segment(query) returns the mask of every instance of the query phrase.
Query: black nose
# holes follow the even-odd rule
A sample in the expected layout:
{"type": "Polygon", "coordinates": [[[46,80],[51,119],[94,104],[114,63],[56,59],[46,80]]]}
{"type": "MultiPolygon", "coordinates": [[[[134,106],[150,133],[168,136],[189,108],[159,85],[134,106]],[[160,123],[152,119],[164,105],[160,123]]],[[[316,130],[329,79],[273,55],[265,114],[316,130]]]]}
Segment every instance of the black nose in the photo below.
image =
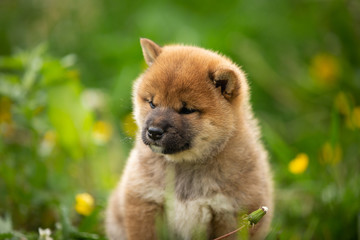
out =
{"type": "Polygon", "coordinates": [[[149,127],[147,132],[147,136],[151,139],[153,140],[157,140],[161,139],[162,136],[164,132],[164,130],[160,128],[156,127],[149,127]]]}

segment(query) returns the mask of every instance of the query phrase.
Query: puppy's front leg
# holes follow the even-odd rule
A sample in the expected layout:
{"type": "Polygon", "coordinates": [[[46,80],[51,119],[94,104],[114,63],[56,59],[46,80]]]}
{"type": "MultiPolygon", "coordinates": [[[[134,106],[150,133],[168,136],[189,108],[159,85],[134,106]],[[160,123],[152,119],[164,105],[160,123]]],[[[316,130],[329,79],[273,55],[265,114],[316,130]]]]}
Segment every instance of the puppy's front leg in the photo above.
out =
{"type": "Polygon", "coordinates": [[[147,240],[157,239],[156,237],[155,222],[157,214],[161,208],[158,204],[143,199],[139,196],[135,196],[134,194],[128,193],[126,197],[125,204],[125,211],[124,218],[125,222],[127,239],[130,240],[146,239],[147,240]]]}

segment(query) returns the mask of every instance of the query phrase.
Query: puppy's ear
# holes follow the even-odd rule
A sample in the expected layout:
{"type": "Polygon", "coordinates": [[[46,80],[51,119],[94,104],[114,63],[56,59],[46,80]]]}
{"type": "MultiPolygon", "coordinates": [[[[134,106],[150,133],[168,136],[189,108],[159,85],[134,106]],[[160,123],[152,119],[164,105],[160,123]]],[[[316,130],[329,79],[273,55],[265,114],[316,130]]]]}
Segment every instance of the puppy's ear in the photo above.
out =
{"type": "Polygon", "coordinates": [[[152,41],[148,39],[144,38],[141,38],[140,41],[143,53],[144,58],[149,67],[150,66],[153,65],[152,64],[160,53],[161,53],[162,49],[161,47],[152,41]]]}
{"type": "Polygon", "coordinates": [[[226,99],[230,101],[235,97],[239,95],[240,84],[240,80],[238,75],[230,67],[226,66],[221,66],[214,71],[215,72],[211,72],[210,71],[209,76],[215,86],[215,87],[220,89],[221,93],[226,99]]]}

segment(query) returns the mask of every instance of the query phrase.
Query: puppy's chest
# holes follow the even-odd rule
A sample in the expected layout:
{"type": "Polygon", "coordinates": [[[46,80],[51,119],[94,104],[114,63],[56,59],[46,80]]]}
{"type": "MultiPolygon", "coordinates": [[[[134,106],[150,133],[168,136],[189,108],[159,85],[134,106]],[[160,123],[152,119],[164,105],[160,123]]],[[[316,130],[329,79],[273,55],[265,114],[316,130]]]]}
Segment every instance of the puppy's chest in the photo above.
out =
{"type": "Polygon", "coordinates": [[[176,197],[180,200],[184,200],[204,198],[208,196],[213,195],[222,191],[221,186],[220,187],[222,181],[218,177],[214,177],[212,173],[203,168],[194,168],[187,166],[177,166],[174,171],[175,181],[175,191],[176,197]]]}
{"type": "Polygon", "coordinates": [[[175,181],[175,198],[166,204],[168,207],[167,215],[168,214],[170,224],[175,231],[185,239],[190,239],[195,227],[195,229],[201,229],[206,231],[212,219],[214,214],[231,215],[237,210],[235,199],[224,195],[221,188],[216,180],[209,176],[203,175],[198,172],[193,174],[190,171],[185,174],[177,174],[175,181]]]}
{"type": "Polygon", "coordinates": [[[222,214],[225,218],[227,214],[228,216],[232,216],[236,209],[235,202],[230,198],[224,195],[219,193],[208,197],[201,197],[196,199],[188,200],[182,200],[175,198],[175,200],[171,201],[167,204],[167,214],[170,225],[172,229],[184,239],[192,239],[192,235],[197,231],[201,231],[206,232],[215,213],[216,214],[222,214]]]}

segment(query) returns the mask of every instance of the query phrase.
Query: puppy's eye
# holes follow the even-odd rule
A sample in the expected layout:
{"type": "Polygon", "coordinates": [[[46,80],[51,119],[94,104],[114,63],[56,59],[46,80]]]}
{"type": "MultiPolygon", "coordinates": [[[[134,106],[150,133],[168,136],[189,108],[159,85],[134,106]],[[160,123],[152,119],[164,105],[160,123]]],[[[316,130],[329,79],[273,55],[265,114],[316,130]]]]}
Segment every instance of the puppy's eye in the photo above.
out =
{"type": "Polygon", "coordinates": [[[156,108],[156,106],[152,101],[148,101],[151,108],[154,109],[156,108]]]}
{"type": "Polygon", "coordinates": [[[198,111],[196,109],[192,109],[184,107],[182,107],[179,112],[181,114],[190,114],[196,112],[198,111]]]}

